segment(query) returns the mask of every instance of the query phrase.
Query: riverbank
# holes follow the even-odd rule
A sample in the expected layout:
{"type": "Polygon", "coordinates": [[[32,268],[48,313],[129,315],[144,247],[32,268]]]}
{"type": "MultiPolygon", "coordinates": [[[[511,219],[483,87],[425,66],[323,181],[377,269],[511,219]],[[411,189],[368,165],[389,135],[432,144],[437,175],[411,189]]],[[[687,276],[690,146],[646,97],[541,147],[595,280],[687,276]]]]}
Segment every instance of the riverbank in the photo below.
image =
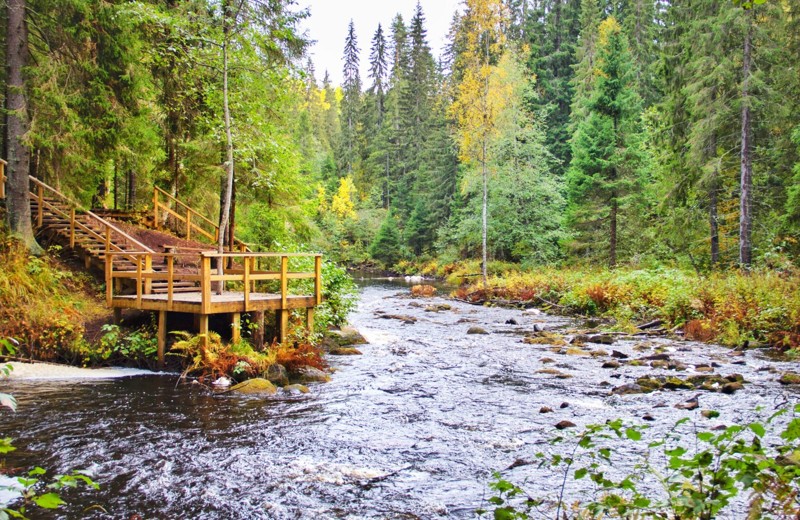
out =
{"type": "MultiPolygon", "coordinates": [[[[633,332],[645,324],[683,333],[687,339],[739,347],[769,346],[792,357],[800,347],[800,272],[761,270],[747,273],[736,271],[714,273],[704,276],[676,269],[564,269],[544,268],[533,272],[509,270],[490,277],[486,289],[478,279],[458,288],[454,294],[457,298],[474,303],[490,302],[542,307],[556,313],[605,319],[613,330],[633,332]]],[[[452,281],[458,281],[460,275],[456,273],[450,276],[452,281]]]]}

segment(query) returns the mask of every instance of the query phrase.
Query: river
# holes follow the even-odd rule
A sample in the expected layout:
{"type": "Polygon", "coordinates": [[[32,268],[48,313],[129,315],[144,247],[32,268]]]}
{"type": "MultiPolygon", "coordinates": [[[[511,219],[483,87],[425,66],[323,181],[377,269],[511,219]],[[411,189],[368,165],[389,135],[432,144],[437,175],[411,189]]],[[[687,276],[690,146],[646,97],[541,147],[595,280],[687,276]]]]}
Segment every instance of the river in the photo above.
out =
{"type": "MultiPolygon", "coordinates": [[[[66,492],[70,505],[44,518],[192,518],[197,519],[472,518],[490,495],[487,486],[495,469],[536,496],[555,496],[562,482],[559,474],[535,464],[537,453],[555,450],[547,442],[562,433],[553,426],[565,419],[580,427],[617,417],[641,424],[644,415],[653,417],[650,435],[657,437],[676,431],[673,424],[683,416],[692,419],[683,429],[748,422],[760,406],[768,412],[796,400],[796,394],[776,382],[779,372],[790,365],[772,362],[751,351],[737,357],[725,348],[652,338],[617,341],[613,346],[589,345],[590,350],[615,350],[635,358],[659,350],[688,365],[688,373],[705,364],[721,374],[741,373],[748,383],[734,395],[700,392],[700,410],[686,411],[672,407],[696,395],[696,391],[665,391],[636,395],[612,395],[610,389],[647,374],[675,374],[643,365],[603,370],[604,357],[572,356],[549,345],[524,343],[520,340],[536,328],[565,331],[574,325],[570,320],[533,311],[473,306],[440,298],[408,299],[407,288],[388,284],[367,284],[351,322],[370,342],[359,347],[364,355],[330,358],[334,371],[331,383],[314,385],[309,394],[257,398],[210,394],[194,385],[176,386],[175,375],[152,375],[96,380],[4,381],[3,390],[18,397],[18,413],[3,412],[1,435],[13,437],[18,450],[6,456],[8,468],[26,468],[38,463],[53,472],[84,468],[94,473],[102,489],[66,492]],[[699,416],[702,409],[717,409],[721,415],[712,421],[699,416]],[[483,327],[489,334],[466,334],[474,326],[483,327]],[[546,405],[553,413],[539,413],[546,405]]],[[[637,460],[636,448],[624,442],[618,453],[621,468],[637,460]]],[[[568,498],[586,497],[571,481],[566,488],[568,498]]]]}

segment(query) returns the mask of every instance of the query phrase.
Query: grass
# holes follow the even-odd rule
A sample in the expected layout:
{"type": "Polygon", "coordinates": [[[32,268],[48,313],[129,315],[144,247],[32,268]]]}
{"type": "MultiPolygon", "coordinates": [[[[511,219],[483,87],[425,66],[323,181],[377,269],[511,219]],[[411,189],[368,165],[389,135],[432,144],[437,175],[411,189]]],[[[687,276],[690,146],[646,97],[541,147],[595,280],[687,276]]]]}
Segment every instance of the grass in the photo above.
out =
{"type": "MultiPolygon", "coordinates": [[[[692,272],[666,268],[648,270],[634,269],[570,269],[542,268],[527,273],[508,265],[490,275],[488,290],[484,289],[478,277],[471,278],[471,283],[458,289],[455,295],[468,300],[508,300],[530,302],[539,305],[549,305],[565,313],[612,318],[618,329],[625,330],[647,321],[661,319],[668,328],[682,328],[689,339],[718,342],[730,346],[765,344],[784,351],[800,349],[800,272],[758,270],[749,272],[729,271],[700,276],[692,272]]],[[[464,272],[473,266],[452,269],[449,282],[462,282],[464,272]]]]}

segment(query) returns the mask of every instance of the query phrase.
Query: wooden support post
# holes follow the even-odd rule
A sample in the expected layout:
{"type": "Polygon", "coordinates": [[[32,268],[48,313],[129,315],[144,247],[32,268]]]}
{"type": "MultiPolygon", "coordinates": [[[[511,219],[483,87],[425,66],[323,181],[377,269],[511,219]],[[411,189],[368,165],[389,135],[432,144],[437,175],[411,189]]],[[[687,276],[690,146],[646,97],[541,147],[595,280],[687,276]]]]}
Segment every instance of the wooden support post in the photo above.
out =
{"type": "Polygon", "coordinates": [[[253,344],[253,348],[257,351],[261,351],[264,349],[265,331],[265,313],[262,311],[255,311],[250,314],[250,318],[254,326],[251,339],[253,344]]]}
{"type": "Polygon", "coordinates": [[[106,256],[107,256],[111,249],[111,230],[110,226],[106,223],[105,230],[105,245],[104,243],[106,256]]]}
{"type": "Polygon", "coordinates": [[[241,339],[241,313],[232,313],[231,336],[231,343],[238,343],[241,339]]]}
{"type": "Polygon", "coordinates": [[[113,320],[115,325],[120,325],[122,320],[122,308],[114,308],[113,311],[113,320]]]}
{"type": "Polygon", "coordinates": [[[315,300],[317,306],[322,302],[322,273],[321,275],[322,258],[320,254],[315,257],[315,276],[314,280],[315,296],[315,300]]]}
{"type": "Polygon", "coordinates": [[[308,333],[312,333],[314,329],[314,322],[315,308],[310,307],[306,309],[306,326],[308,333]]]}
{"type": "Polygon", "coordinates": [[[287,309],[276,310],[276,327],[278,330],[278,342],[283,343],[287,338],[288,328],[289,310],[287,309]]]}
{"type": "Polygon", "coordinates": [[[74,250],[75,244],[75,209],[71,207],[70,212],[70,223],[69,234],[70,248],[74,250]]]}
{"type": "Polygon", "coordinates": [[[154,227],[156,230],[160,230],[159,217],[158,209],[159,201],[159,196],[158,189],[154,187],[154,202],[153,207],[154,227]]]}
{"type": "Polygon", "coordinates": [[[199,334],[204,336],[203,343],[206,348],[208,348],[210,343],[209,332],[209,314],[201,314],[199,317],[199,334]]]}
{"type": "Polygon", "coordinates": [[[158,311],[158,344],[157,342],[158,349],[157,353],[158,359],[158,365],[160,369],[164,368],[165,349],[167,337],[167,311],[158,311]]]}
{"type": "Polygon", "coordinates": [[[191,230],[192,222],[191,224],[192,216],[192,210],[189,208],[187,208],[186,219],[186,240],[191,240],[191,230]]]}
{"type": "Polygon", "coordinates": [[[43,187],[40,183],[37,187],[38,210],[37,213],[37,227],[41,228],[43,224],[44,193],[43,187]]]}

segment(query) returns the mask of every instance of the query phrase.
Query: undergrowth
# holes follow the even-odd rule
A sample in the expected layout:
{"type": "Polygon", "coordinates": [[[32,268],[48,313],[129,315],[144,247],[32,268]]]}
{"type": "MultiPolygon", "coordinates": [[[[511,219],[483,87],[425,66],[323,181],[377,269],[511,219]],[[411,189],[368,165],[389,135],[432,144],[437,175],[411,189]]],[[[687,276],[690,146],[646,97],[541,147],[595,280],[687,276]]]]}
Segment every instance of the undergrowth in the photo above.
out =
{"type": "Polygon", "coordinates": [[[108,314],[104,302],[98,297],[90,276],[77,274],[62,267],[59,263],[48,256],[39,257],[31,256],[19,242],[9,237],[4,230],[0,229],[0,336],[16,338],[20,344],[18,355],[44,361],[84,362],[92,348],[84,339],[85,323],[108,314]]]}
{"type": "MultiPolygon", "coordinates": [[[[800,273],[759,270],[748,272],[728,271],[702,276],[677,269],[663,268],[648,270],[562,269],[542,268],[532,272],[523,272],[509,268],[490,277],[488,289],[484,289],[479,279],[472,279],[470,285],[463,285],[455,293],[457,297],[470,301],[505,300],[533,303],[564,313],[611,318],[620,330],[633,329],[636,324],[658,319],[663,321],[666,327],[682,329],[689,340],[712,341],[731,346],[766,344],[784,351],[800,349],[800,273]]],[[[465,281],[461,272],[454,272],[449,279],[452,283],[465,281]]]]}

